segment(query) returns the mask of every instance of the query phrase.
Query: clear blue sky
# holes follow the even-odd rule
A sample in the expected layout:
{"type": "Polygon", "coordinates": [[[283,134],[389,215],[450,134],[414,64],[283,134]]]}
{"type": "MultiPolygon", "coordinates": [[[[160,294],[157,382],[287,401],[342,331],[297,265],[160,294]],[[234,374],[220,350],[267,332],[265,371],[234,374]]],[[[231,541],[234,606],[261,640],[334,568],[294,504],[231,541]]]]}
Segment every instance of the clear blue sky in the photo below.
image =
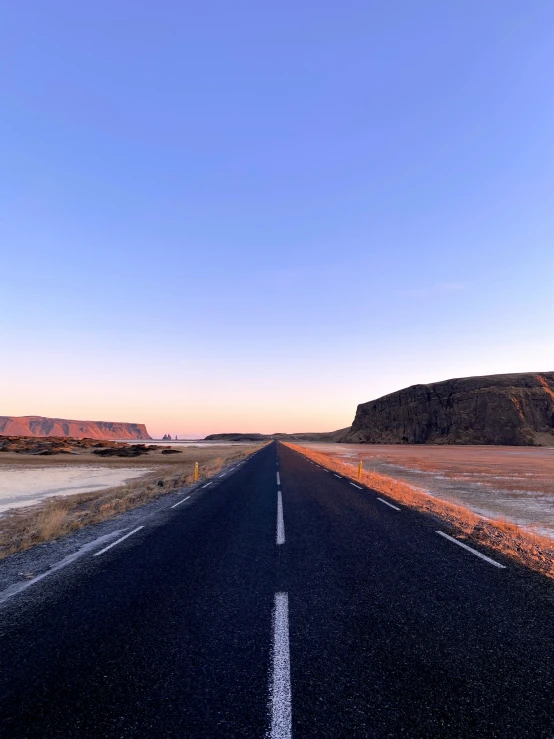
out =
{"type": "Polygon", "coordinates": [[[0,261],[2,414],[145,421],[153,433],[204,433],[223,430],[295,431],[332,429],[350,424],[357,404],[407,385],[473,374],[554,369],[554,5],[548,0],[324,2],[142,2],[97,0],[89,3],[32,0],[4,2],[0,18],[0,162],[0,261]]]}

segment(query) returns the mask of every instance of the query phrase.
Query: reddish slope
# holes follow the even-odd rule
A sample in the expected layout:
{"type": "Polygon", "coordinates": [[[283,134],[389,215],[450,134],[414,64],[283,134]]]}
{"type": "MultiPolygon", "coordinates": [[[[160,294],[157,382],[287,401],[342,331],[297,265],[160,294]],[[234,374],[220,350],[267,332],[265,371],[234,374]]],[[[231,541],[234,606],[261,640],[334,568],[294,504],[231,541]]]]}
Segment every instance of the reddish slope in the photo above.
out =
{"type": "Polygon", "coordinates": [[[13,435],[42,437],[49,436],[69,436],[75,438],[90,438],[102,440],[107,439],[151,439],[144,424],[98,421],[83,421],[32,416],[18,417],[0,416],[0,435],[13,435]]]}

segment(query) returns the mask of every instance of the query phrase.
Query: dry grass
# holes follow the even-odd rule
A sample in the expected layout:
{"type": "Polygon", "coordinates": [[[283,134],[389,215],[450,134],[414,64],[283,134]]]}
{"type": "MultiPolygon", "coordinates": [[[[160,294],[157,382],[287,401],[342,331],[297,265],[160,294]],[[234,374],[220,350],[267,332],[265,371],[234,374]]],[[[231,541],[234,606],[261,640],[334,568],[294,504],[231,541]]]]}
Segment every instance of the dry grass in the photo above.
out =
{"type": "Polygon", "coordinates": [[[56,500],[50,505],[39,512],[36,518],[36,536],[38,541],[46,541],[50,539],[55,538],[66,532],[68,521],[69,504],[62,500],[56,500]]]}
{"type": "MultiPolygon", "coordinates": [[[[123,485],[99,491],[60,497],[52,497],[38,505],[9,510],[0,517],[0,559],[14,553],[31,547],[39,543],[58,538],[83,527],[106,520],[126,511],[145,504],[163,495],[193,482],[194,462],[199,461],[199,479],[203,480],[214,476],[224,467],[247,456],[262,445],[241,448],[231,447],[204,449],[189,449],[176,460],[177,455],[167,458],[154,470],[123,485]]],[[[136,466],[136,460],[126,460],[127,466],[136,466]]],[[[145,459],[146,463],[152,466],[152,459],[145,459]]]]}
{"type": "MultiPolygon", "coordinates": [[[[481,543],[549,577],[554,578],[554,542],[548,538],[520,528],[515,524],[504,519],[484,519],[467,508],[429,495],[406,483],[376,472],[362,471],[361,481],[368,487],[384,494],[404,505],[437,516],[450,524],[459,537],[481,543]]],[[[353,465],[342,462],[326,454],[292,444],[285,444],[307,457],[353,480],[357,480],[357,470],[353,465]]]]}

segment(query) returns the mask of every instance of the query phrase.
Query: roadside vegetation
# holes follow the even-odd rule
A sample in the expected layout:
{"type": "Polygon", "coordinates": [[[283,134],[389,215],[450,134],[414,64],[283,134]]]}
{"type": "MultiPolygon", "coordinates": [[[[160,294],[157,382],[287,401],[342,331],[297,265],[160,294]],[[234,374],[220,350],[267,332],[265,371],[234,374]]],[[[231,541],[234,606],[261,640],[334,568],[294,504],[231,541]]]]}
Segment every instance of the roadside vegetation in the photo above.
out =
{"type": "MultiPolygon", "coordinates": [[[[371,471],[362,471],[360,480],[367,487],[384,494],[404,505],[438,517],[449,524],[459,538],[487,546],[520,563],[549,577],[554,578],[554,542],[549,538],[524,529],[504,519],[490,519],[481,517],[466,507],[434,497],[404,482],[382,474],[371,471]]],[[[325,454],[287,442],[286,446],[302,454],[308,458],[355,481],[359,480],[356,467],[325,454]]]]}
{"type": "MultiPolygon", "coordinates": [[[[64,536],[76,530],[114,517],[121,513],[143,505],[166,494],[193,483],[195,462],[199,463],[199,481],[213,477],[226,466],[241,460],[261,446],[256,445],[247,447],[184,448],[178,459],[171,457],[171,464],[157,464],[153,470],[145,468],[145,475],[119,486],[92,492],[50,498],[36,505],[8,510],[0,516],[0,559],[38,544],[64,536]]],[[[145,460],[152,467],[152,460],[145,460]]]]}

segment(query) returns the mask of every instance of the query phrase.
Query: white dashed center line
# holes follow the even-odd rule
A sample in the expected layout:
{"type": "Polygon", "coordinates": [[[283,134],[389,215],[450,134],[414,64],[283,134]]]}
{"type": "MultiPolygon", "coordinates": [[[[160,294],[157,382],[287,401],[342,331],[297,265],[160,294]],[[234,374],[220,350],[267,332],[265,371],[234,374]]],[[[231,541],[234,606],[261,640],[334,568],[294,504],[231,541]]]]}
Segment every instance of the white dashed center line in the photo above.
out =
{"type": "Polygon", "coordinates": [[[191,497],[189,496],[191,495],[187,496],[186,497],[175,504],[170,507],[173,508],[174,508],[180,505],[191,497]]]}
{"type": "Polygon", "coordinates": [[[280,475],[278,471],[277,471],[276,475],[277,485],[280,485],[280,475]]]}
{"type": "Polygon", "coordinates": [[[278,490],[277,499],[277,528],[276,541],[277,545],[281,545],[285,543],[285,532],[284,525],[283,512],[282,495],[280,490],[278,490]]]}
{"type": "Polygon", "coordinates": [[[271,720],[270,739],[291,739],[292,735],[290,663],[288,594],[283,592],[275,593],[273,652],[273,661],[270,691],[271,695],[271,720]]]}
{"type": "Polygon", "coordinates": [[[357,488],[361,490],[363,489],[362,487],[352,482],[350,484],[357,488]]]}
{"type": "Polygon", "coordinates": [[[210,482],[206,483],[206,484],[202,486],[202,488],[206,488],[211,485],[212,485],[212,482],[210,482]]]}
{"type": "Polygon", "coordinates": [[[126,539],[143,528],[143,526],[140,526],[135,529],[114,542],[98,552],[97,552],[92,556],[99,556],[106,552],[110,549],[126,539]]]}
{"type": "Polygon", "coordinates": [[[335,473],[333,473],[335,477],[340,478],[338,479],[342,479],[343,478],[339,475],[335,473]]]}
{"type": "Polygon", "coordinates": [[[436,531],[436,533],[440,535],[453,543],[454,543],[473,554],[482,559],[490,564],[495,566],[499,568],[506,568],[506,566],[481,553],[458,540],[441,531],[436,531]]]}
{"type": "Polygon", "coordinates": [[[385,500],[379,497],[378,496],[377,500],[386,505],[392,508],[397,511],[400,511],[401,509],[397,507],[385,500]]]}

